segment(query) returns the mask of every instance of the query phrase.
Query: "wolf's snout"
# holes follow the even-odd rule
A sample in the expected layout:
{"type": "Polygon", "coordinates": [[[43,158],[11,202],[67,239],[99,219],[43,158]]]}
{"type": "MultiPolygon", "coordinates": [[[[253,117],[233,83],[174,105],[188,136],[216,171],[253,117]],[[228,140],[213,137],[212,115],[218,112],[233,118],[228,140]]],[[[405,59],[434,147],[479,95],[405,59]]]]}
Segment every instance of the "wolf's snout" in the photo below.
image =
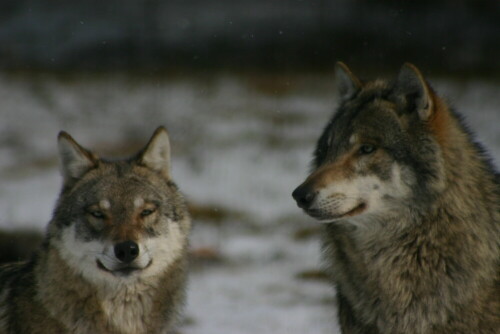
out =
{"type": "Polygon", "coordinates": [[[309,187],[310,186],[301,185],[294,190],[292,194],[293,197],[297,203],[298,206],[303,209],[307,209],[310,207],[314,200],[317,194],[318,193],[309,187]]]}
{"type": "Polygon", "coordinates": [[[129,263],[131,262],[138,257],[139,253],[139,248],[138,244],[133,241],[128,240],[117,244],[114,247],[114,252],[117,259],[124,263],[129,263]]]}

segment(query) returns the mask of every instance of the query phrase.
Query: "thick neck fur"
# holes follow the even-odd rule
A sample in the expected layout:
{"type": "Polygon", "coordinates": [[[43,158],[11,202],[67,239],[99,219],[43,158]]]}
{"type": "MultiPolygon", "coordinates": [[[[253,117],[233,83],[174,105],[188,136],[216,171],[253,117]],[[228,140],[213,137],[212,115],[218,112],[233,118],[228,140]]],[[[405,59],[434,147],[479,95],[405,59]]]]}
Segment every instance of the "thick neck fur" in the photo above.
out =
{"type": "Polygon", "coordinates": [[[485,224],[491,228],[496,227],[498,233],[499,210],[500,206],[499,199],[499,186],[495,180],[495,173],[492,166],[482,150],[462,125],[457,115],[452,112],[441,99],[434,97],[436,111],[434,117],[429,121],[429,125],[440,147],[442,154],[443,189],[438,194],[436,204],[429,212],[430,217],[445,213],[451,225],[460,223],[468,225],[485,224]]]}
{"type": "Polygon", "coordinates": [[[153,333],[163,333],[175,320],[180,305],[177,305],[182,298],[184,277],[183,273],[185,259],[181,258],[174,262],[163,275],[152,280],[141,280],[128,284],[118,282],[114,285],[109,285],[100,287],[93,285],[69,268],[61,258],[56,249],[49,245],[46,255],[40,259],[35,275],[39,290],[37,299],[52,317],[60,322],[66,331],[73,333],[108,333],[112,334],[153,333]]]}

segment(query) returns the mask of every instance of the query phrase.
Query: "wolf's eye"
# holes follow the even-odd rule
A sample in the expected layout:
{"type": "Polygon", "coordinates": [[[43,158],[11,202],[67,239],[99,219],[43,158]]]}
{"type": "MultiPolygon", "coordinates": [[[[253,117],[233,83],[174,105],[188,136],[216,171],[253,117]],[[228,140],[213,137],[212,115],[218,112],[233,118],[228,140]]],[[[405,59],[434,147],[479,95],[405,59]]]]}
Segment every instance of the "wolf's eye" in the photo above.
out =
{"type": "Polygon", "coordinates": [[[140,215],[143,217],[146,217],[152,214],[155,210],[153,209],[146,209],[142,210],[140,215]]]}
{"type": "Polygon", "coordinates": [[[105,217],[104,213],[98,210],[93,210],[89,212],[91,216],[93,216],[95,218],[100,219],[104,219],[105,217]]]}
{"type": "Polygon", "coordinates": [[[359,149],[359,153],[363,155],[365,155],[373,153],[376,149],[377,148],[373,145],[369,144],[363,144],[359,149]]]}

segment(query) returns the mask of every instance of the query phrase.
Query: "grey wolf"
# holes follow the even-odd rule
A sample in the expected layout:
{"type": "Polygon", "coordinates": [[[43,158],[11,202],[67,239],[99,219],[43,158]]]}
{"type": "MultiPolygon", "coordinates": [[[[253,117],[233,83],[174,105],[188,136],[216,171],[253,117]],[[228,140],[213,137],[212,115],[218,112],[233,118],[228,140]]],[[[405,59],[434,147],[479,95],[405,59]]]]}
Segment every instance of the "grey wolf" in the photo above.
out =
{"type": "Polygon", "coordinates": [[[312,172],[292,194],[299,207],[312,217],[326,224],[323,231],[323,256],[327,271],[337,291],[338,317],[343,333],[419,334],[500,333],[500,195],[499,178],[483,148],[475,141],[462,120],[433,89],[414,65],[405,64],[394,81],[377,80],[365,82],[360,80],[342,63],[337,63],[336,76],[340,98],[339,106],[319,138],[315,151],[312,172]]]}
{"type": "Polygon", "coordinates": [[[185,292],[187,251],[190,219],[185,202],[170,174],[170,148],[168,135],[164,127],[159,127],[146,146],[132,158],[114,161],[101,158],[81,146],[66,132],[59,133],[58,144],[63,176],[63,186],[42,245],[31,260],[0,266],[0,333],[86,333],[166,333],[171,330],[182,308],[185,292]]]}

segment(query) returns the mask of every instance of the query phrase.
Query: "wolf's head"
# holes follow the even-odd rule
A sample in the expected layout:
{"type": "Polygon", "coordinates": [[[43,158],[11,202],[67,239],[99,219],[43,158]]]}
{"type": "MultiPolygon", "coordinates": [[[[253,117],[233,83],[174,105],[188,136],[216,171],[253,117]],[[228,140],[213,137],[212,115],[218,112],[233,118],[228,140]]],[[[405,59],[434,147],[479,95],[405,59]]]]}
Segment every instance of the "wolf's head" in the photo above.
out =
{"type": "Polygon", "coordinates": [[[190,220],[184,200],[170,176],[170,150],[168,134],[164,128],[160,127],[155,132],[149,142],[140,152],[130,159],[113,161],[101,159],[81,146],[65,132],[59,133],[58,142],[64,182],[62,191],[49,226],[48,241],[58,252],[60,257],[75,271],[91,281],[113,281],[119,278],[123,281],[156,276],[185,253],[190,225],[190,220]]]}
{"type": "Polygon", "coordinates": [[[336,74],[340,98],[339,107],[319,138],[315,152],[313,171],[303,183],[293,192],[293,196],[299,206],[309,215],[323,222],[330,222],[340,220],[353,223],[362,223],[366,217],[371,217],[375,214],[386,214],[390,210],[398,211],[402,208],[425,206],[443,186],[443,158],[439,140],[445,141],[448,113],[444,111],[445,105],[437,98],[416,67],[405,63],[394,83],[378,80],[364,83],[354,76],[344,64],[338,62],[336,74]]]}

